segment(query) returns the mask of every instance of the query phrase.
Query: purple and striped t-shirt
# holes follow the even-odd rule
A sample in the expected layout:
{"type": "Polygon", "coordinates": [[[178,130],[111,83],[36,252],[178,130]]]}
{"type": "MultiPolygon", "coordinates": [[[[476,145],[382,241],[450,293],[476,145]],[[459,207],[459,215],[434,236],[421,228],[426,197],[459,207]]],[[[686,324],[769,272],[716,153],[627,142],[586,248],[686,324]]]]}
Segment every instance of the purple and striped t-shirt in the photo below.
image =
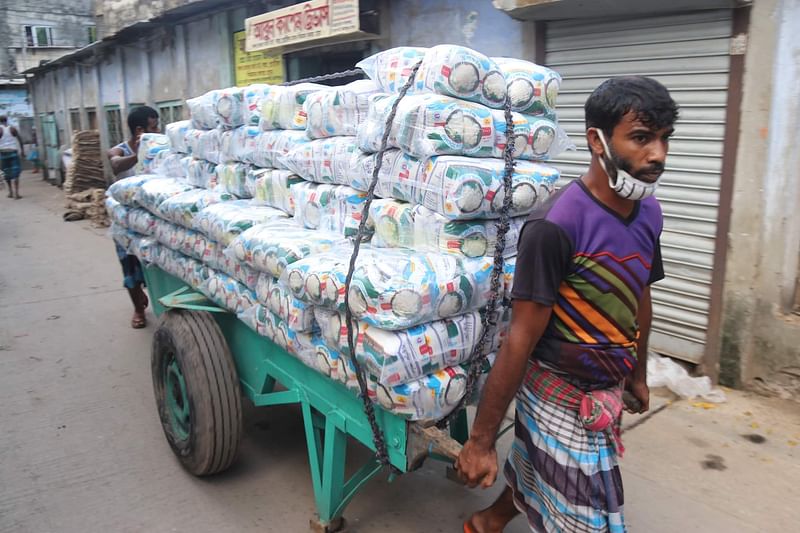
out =
{"type": "Polygon", "coordinates": [[[553,312],[545,332],[534,350],[533,356],[582,382],[599,388],[619,383],[636,365],[639,329],[637,321],[638,306],[645,287],[664,277],[659,242],[663,221],[660,205],[654,197],[637,202],[630,216],[624,218],[596,198],[581,180],[576,180],[562,189],[529,217],[520,235],[514,285],[511,297],[553,306],[553,312]]]}

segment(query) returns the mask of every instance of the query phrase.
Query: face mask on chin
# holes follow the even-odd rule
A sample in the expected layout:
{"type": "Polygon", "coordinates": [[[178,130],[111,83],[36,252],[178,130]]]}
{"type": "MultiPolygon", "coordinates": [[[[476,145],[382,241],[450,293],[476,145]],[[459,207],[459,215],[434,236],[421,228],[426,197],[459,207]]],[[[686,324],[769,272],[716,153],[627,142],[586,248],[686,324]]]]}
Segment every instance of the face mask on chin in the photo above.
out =
{"type": "Polygon", "coordinates": [[[627,171],[622,169],[614,160],[615,159],[607,143],[603,132],[599,128],[595,128],[604,149],[604,153],[599,159],[599,163],[608,176],[609,185],[620,198],[634,200],[642,200],[651,196],[655,193],[661,178],[660,177],[653,182],[645,182],[634,177],[627,171]]]}

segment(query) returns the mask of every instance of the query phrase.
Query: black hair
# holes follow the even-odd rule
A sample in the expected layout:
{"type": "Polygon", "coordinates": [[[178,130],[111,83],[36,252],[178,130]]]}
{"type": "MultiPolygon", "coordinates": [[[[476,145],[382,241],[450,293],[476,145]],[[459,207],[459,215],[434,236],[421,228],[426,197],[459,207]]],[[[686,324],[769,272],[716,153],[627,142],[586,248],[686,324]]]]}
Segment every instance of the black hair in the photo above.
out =
{"type": "Polygon", "coordinates": [[[8,119],[7,116],[3,115],[1,116],[0,117],[0,122],[5,123],[7,123],[8,119]]]}
{"type": "Polygon", "coordinates": [[[671,97],[666,87],[654,79],[642,76],[628,76],[608,79],[595,89],[584,104],[586,128],[600,128],[609,139],[614,129],[628,112],[633,112],[645,126],[657,130],[673,125],[678,117],[678,105],[671,97]]]}
{"type": "Polygon", "coordinates": [[[138,106],[130,111],[127,118],[127,122],[132,136],[135,135],[135,131],[137,127],[140,127],[147,131],[149,118],[159,119],[158,111],[148,106],[138,106]]]}

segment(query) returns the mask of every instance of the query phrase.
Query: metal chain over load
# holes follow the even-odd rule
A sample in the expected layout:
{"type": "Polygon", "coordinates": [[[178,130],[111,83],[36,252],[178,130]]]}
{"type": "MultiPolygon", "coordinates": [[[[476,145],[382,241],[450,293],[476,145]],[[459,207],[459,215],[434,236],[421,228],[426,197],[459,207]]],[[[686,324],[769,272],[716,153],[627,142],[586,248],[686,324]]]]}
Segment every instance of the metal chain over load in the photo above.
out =
{"type": "Polygon", "coordinates": [[[359,68],[348,70],[341,72],[300,79],[281,83],[282,86],[290,86],[305,83],[314,83],[345,78],[356,76],[364,77],[365,75],[364,71],[359,68]]]}
{"type": "Polygon", "coordinates": [[[506,238],[509,227],[509,213],[512,207],[513,172],[515,167],[514,152],[514,129],[510,98],[507,97],[504,105],[506,128],[505,143],[503,155],[504,160],[503,189],[504,195],[499,218],[496,224],[497,230],[493,268],[490,281],[491,285],[491,290],[482,320],[482,332],[470,358],[470,364],[467,375],[466,391],[454,410],[444,419],[436,425],[444,427],[453,420],[464,407],[467,402],[471,400],[488,354],[485,348],[487,339],[497,326],[498,297],[505,292],[502,283],[505,259],[506,238]]]}
{"type": "Polygon", "coordinates": [[[356,265],[361,243],[365,233],[371,204],[374,197],[379,174],[382,167],[384,154],[387,149],[388,141],[399,103],[404,97],[414,81],[421,64],[420,60],[411,70],[408,79],[401,89],[394,102],[387,117],[380,147],[376,155],[376,160],[366,198],[362,211],[362,215],[354,242],[354,247],[350,260],[345,286],[345,310],[346,316],[349,357],[356,374],[365,411],[372,430],[377,459],[385,466],[391,466],[383,433],[375,418],[375,408],[368,394],[366,377],[356,355],[352,312],[350,308],[350,288],[356,265]]]}

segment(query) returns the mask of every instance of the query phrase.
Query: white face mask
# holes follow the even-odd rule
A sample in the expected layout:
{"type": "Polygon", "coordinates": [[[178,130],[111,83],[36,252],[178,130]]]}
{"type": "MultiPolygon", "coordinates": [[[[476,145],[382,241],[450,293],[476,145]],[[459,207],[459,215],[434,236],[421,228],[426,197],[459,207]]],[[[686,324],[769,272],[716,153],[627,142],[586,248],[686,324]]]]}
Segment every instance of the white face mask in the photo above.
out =
{"type": "Polygon", "coordinates": [[[612,161],[611,152],[606,141],[602,130],[595,128],[597,132],[604,149],[604,153],[599,160],[601,166],[608,176],[610,186],[618,196],[625,199],[636,200],[642,200],[653,195],[658,187],[661,177],[651,183],[642,181],[634,177],[624,170],[621,169],[612,161]]]}

